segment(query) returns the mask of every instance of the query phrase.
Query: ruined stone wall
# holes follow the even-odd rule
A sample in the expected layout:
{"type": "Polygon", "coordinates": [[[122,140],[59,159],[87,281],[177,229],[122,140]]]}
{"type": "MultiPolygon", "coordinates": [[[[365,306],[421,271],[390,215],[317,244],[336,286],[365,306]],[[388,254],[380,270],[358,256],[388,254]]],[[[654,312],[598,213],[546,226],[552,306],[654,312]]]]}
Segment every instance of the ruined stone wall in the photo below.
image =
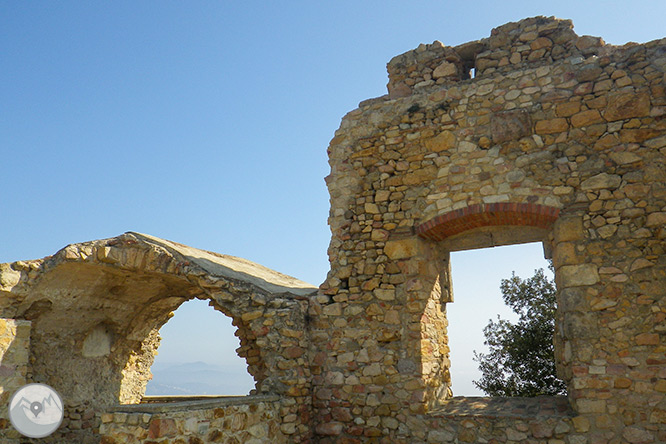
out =
{"type": "MultiPolygon", "coordinates": [[[[330,272],[318,292],[306,284],[250,262],[135,233],[69,246],[48,259],[0,265],[0,384],[3,398],[23,381],[49,383],[64,397],[66,416],[62,429],[43,442],[193,442],[448,443],[462,442],[580,444],[666,442],[666,86],[666,40],[613,47],[597,37],[575,35],[570,21],[539,17],[499,26],[488,38],[450,48],[436,41],[394,58],[388,65],[388,95],[363,102],[345,117],[329,147],[331,211],[330,272]],[[553,258],[558,294],[555,346],[558,371],[568,388],[568,396],[532,399],[458,398],[451,384],[447,325],[465,320],[447,319],[447,304],[452,303],[450,251],[541,241],[546,255],[553,258]],[[181,303],[194,297],[209,300],[213,308],[231,317],[241,341],[240,352],[257,384],[253,395],[219,406],[183,403],[160,407],[117,405],[140,402],[159,341],[157,331],[181,303]]],[[[0,439],[8,442],[17,437],[0,410],[0,439]]]]}
{"type": "Polygon", "coordinates": [[[105,444],[130,443],[135,444],[167,442],[195,444],[212,443],[245,444],[258,444],[265,443],[284,444],[289,442],[283,430],[289,432],[288,427],[281,420],[281,405],[277,396],[253,396],[249,398],[231,398],[220,400],[211,400],[183,402],[177,407],[164,404],[118,407],[114,411],[101,414],[100,443],[105,444]]]}
{"type": "MultiPolygon", "coordinates": [[[[21,321],[11,321],[31,325],[29,345],[22,338],[21,356],[29,357],[29,365],[22,367],[26,381],[47,383],[62,395],[65,406],[65,420],[57,432],[39,442],[97,442],[100,422],[96,414],[113,405],[139,403],[142,399],[159,342],[158,331],[180,304],[192,298],[207,299],[212,307],[231,317],[241,344],[238,353],[248,363],[248,370],[256,382],[254,393],[280,395],[280,432],[298,439],[309,434],[310,400],[306,329],[307,295],[316,289],[304,283],[244,260],[202,251],[137,233],[129,233],[115,238],[67,246],[52,257],[41,260],[9,264],[2,269],[2,281],[12,283],[4,286],[0,304],[0,316],[21,321]]],[[[0,432],[4,438],[11,434],[11,426],[5,421],[0,432]]],[[[14,364],[8,354],[2,360],[3,368],[14,364]]],[[[2,374],[2,387],[10,387],[2,374]]]]}
{"type": "Polygon", "coordinates": [[[666,306],[666,40],[614,47],[595,37],[575,35],[570,21],[539,17],[494,28],[489,38],[451,48],[435,42],[394,58],[388,65],[388,95],[366,101],[344,118],[329,147],[331,174],[327,178],[332,203],[329,222],[333,234],[329,250],[331,270],[312,309],[316,316],[312,338],[316,354],[313,362],[314,404],[318,416],[315,430],[322,442],[363,442],[375,436],[381,442],[544,442],[657,442],[666,441],[666,365],[663,324],[666,306]],[[456,398],[451,401],[446,325],[464,320],[446,319],[446,304],[451,301],[449,251],[541,240],[554,261],[558,295],[556,346],[558,371],[568,386],[569,412],[557,411],[558,399],[544,400],[557,419],[547,433],[482,407],[471,415],[484,417],[485,425],[452,411],[456,398]],[[439,423],[431,418],[443,414],[448,420],[439,423]]]}

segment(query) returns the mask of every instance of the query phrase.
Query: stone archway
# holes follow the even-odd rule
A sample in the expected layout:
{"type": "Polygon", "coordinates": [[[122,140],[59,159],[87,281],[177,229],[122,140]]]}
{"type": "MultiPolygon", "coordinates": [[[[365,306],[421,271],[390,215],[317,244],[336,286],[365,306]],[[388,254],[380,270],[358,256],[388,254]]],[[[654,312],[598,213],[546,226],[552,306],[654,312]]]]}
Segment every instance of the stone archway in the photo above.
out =
{"type": "Polygon", "coordinates": [[[307,382],[302,376],[307,372],[305,327],[308,295],[317,290],[303,282],[243,259],[212,253],[138,233],[127,233],[114,238],[70,245],[47,259],[10,264],[15,283],[7,295],[13,302],[3,317],[26,320],[30,325],[29,363],[27,377],[32,381],[50,384],[63,396],[68,413],[76,417],[85,416],[87,411],[119,403],[138,403],[142,398],[159,341],[157,332],[173,311],[185,301],[196,298],[209,300],[213,307],[231,318],[241,342],[238,354],[247,361],[248,371],[256,380],[256,394],[276,394],[300,399],[296,409],[306,406],[307,382]]]}

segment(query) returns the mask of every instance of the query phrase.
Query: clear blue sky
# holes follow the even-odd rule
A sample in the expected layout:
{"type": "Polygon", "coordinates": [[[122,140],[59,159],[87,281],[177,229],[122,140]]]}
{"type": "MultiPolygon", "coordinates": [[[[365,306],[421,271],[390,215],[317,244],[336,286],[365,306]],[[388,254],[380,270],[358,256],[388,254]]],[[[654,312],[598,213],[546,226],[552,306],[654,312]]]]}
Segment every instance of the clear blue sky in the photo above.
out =
{"type": "Polygon", "coordinates": [[[493,26],[541,14],[573,19],[576,33],[600,36],[614,44],[665,37],[666,2],[660,1],[547,1],[491,1],[457,2],[437,1],[235,2],[227,1],[1,2],[0,14],[0,262],[37,258],[51,254],[69,243],[114,236],[132,229],[197,247],[246,258],[318,285],[328,270],[326,251],[330,234],[327,226],[328,196],[323,179],[329,172],[325,150],[343,115],[356,107],[359,101],[384,94],[387,81],[385,65],[393,56],[437,39],[450,46],[488,36],[493,26]]]}

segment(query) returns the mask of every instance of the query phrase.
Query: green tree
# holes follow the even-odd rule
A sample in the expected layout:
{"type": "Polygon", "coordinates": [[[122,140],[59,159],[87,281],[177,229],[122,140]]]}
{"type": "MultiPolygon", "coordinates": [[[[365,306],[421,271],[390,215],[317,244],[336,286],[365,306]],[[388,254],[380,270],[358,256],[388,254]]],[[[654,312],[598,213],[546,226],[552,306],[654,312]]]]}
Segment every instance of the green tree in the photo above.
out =
{"type": "Polygon", "coordinates": [[[489,348],[489,354],[475,353],[474,360],[478,362],[482,377],[479,381],[473,381],[476,386],[490,396],[519,396],[526,397],[544,395],[565,394],[566,386],[556,375],[553,340],[556,306],[556,289],[553,281],[545,276],[543,269],[535,270],[534,276],[524,280],[512,273],[512,278],[501,280],[501,289],[505,303],[519,316],[519,320],[514,324],[499,317],[495,323],[492,319],[484,329],[485,343],[489,348]]]}

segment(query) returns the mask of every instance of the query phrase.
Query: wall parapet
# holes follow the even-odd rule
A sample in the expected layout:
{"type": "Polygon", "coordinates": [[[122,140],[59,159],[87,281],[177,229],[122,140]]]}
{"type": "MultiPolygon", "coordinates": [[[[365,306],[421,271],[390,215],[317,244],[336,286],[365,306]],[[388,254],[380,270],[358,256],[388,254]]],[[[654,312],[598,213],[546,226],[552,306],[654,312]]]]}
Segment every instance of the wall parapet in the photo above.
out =
{"type": "Polygon", "coordinates": [[[425,441],[430,444],[451,444],[461,442],[508,442],[525,443],[540,442],[569,443],[586,442],[583,435],[576,435],[577,423],[565,397],[544,397],[533,398],[487,398],[483,397],[477,398],[456,397],[449,400],[440,409],[429,413],[427,422],[429,426],[425,441]]]}
{"type": "Polygon", "coordinates": [[[119,405],[110,408],[100,415],[101,422],[100,433],[102,444],[112,444],[129,442],[139,444],[153,442],[157,439],[182,440],[186,442],[230,442],[256,444],[269,442],[279,444],[288,442],[284,432],[295,433],[289,425],[282,424],[282,419],[280,414],[281,400],[279,396],[259,395],[260,396],[231,397],[173,402],[152,403],[133,405],[119,405]]]}
{"type": "Polygon", "coordinates": [[[223,396],[209,395],[211,396],[147,396],[142,399],[141,403],[137,404],[120,404],[107,408],[107,412],[112,413],[120,412],[129,413],[164,413],[181,411],[191,409],[199,410],[203,409],[223,407],[237,405],[248,405],[260,402],[272,402],[280,400],[280,396],[274,395],[223,396]]]}
{"type": "Polygon", "coordinates": [[[467,417],[488,417],[503,418],[507,417],[519,419],[549,417],[558,417],[562,418],[574,416],[572,409],[566,396],[542,396],[530,398],[504,397],[453,397],[444,402],[438,409],[431,411],[430,415],[456,418],[467,417]]]}

